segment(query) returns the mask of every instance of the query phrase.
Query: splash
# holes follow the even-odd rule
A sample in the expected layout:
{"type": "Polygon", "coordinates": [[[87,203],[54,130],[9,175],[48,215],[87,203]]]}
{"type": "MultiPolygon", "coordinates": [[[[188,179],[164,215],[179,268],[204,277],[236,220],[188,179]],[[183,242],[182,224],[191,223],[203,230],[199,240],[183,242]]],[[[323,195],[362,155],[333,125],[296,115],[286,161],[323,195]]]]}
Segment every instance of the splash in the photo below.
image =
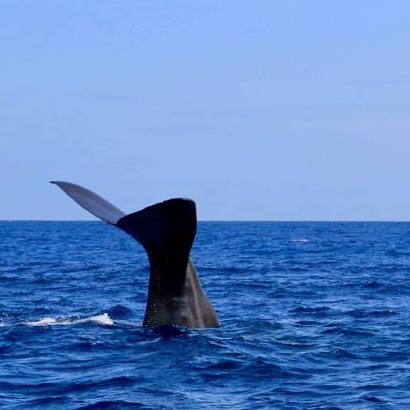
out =
{"type": "Polygon", "coordinates": [[[75,323],[83,323],[92,322],[100,324],[109,326],[114,325],[114,321],[111,319],[107,313],[104,313],[100,315],[90,316],[92,317],[77,320],[75,323]]]}
{"type": "Polygon", "coordinates": [[[90,316],[85,318],[62,317],[55,318],[51,317],[45,317],[39,320],[35,321],[28,321],[20,324],[28,326],[36,326],[71,325],[86,323],[96,323],[102,325],[109,326],[114,325],[114,322],[107,313],[102,313],[104,314],[90,316]]]}

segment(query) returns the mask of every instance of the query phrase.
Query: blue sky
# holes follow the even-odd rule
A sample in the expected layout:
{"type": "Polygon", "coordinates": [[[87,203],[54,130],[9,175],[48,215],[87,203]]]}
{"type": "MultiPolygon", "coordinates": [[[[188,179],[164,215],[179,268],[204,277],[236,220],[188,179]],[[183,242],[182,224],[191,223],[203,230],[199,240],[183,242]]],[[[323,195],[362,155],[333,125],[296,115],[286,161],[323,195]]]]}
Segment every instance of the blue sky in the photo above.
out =
{"type": "Polygon", "coordinates": [[[2,196],[0,219],[87,219],[92,218],[47,181],[54,179],[72,181],[91,188],[127,213],[172,196],[190,197],[197,201],[199,220],[410,220],[410,196],[408,185],[410,171],[410,1],[231,0],[128,0],[12,1],[0,0],[0,185],[2,196]]]}

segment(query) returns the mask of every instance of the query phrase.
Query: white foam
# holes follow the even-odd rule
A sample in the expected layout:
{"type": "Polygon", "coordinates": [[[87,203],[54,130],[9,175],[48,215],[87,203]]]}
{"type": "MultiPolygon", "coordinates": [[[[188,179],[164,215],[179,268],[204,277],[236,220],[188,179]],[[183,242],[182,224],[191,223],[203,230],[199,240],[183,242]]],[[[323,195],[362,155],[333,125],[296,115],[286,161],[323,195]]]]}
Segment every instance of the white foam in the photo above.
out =
{"type": "Polygon", "coordinates": [[[79,319],[72,323],[81,323],[92,322],[104,325],[112,325],[115,323],[114,322],[109,316],[107,313],[104,313],[100,315],[97,315],[82,319],[79,319]]]}
{"type": "Polygon", "coordinates": [[[64,325],[62,326],[71,325],[91,322],[96,323],[103,325],[109,326],[114,325],[114,321],[111,319],[107,313],[102,314],[79,319],[67,316],[65,317],[60,317],[56,318],[50,317],[45,317],[39,320],[35,321],[28,321],[20,324],[28,326],[45,326],[64,325]]]}
{"type": "Polygon", "coordinates": [[[28,326],[49,326],[57,323],[56,319],[50,317],[46,317],[37,321],[29,321],[22,324],[24,324],[28,326]]]}
{"type": "Polygon", "coordinates": [[[306,238],[297,238],[299,239],[294,239],[290,241],[292,242],[301,243],[305,243],[310,242],[310,240],[306,238]]]}

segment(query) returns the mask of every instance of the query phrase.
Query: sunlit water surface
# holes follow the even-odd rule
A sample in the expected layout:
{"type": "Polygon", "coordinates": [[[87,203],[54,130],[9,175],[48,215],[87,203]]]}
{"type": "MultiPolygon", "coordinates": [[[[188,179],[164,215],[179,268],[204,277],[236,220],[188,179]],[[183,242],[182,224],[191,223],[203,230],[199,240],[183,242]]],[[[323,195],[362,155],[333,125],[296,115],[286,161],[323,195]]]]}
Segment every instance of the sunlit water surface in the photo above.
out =
{"type": "Polygon", "coordinates": [[[0,222],[0,407],[7,409],[370,409],[410,409],[410,223],[342,223],[200,222],[192,256],[207,294],[219,314],[220,328],[193,330],[179,328],[145,329],[141,326],[145,305],[149,270],[146,256],[140,245],[118,230],[99,222],[0,222]]]}

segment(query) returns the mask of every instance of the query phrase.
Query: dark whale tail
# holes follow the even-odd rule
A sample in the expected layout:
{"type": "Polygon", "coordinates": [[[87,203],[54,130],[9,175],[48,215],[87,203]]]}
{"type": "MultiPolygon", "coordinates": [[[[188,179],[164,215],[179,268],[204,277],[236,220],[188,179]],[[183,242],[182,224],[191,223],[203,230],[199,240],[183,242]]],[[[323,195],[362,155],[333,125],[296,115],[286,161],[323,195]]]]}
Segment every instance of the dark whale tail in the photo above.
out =
{"type": "Polygon", "coordinates": [[[149,286],[157,287],[159,292],[162,288],[169,290],[174,288],[176,293],[181,287],[181,283],[185,277],[190,252],[196,232],[196,209],[193,201],[181,199],[173,199],[147,207],[140,211],[128,215],[122,218],[117,222],[117,226],[129,234],[139,242],[147,252],[152,272],[156,272],[154,281],[149,286]]]}
{"type": "Polygon", "coordinates": [[[142,245],[147,253],[150,265],[150,275],[148,297],[144,321],[144,326],[180,325],[188,327],[212,327],[218,325],[218,318],[202,289],[200,282],[189,256],[196,233],[197,221],[195,203],[190,199],[175,198],[153,205],[128,215],[91,191],[75,184],[59,181],[51,181],[56,184],[68,195],[89,212],[108,223],[114,225],[128,233],[142,245]]]}

